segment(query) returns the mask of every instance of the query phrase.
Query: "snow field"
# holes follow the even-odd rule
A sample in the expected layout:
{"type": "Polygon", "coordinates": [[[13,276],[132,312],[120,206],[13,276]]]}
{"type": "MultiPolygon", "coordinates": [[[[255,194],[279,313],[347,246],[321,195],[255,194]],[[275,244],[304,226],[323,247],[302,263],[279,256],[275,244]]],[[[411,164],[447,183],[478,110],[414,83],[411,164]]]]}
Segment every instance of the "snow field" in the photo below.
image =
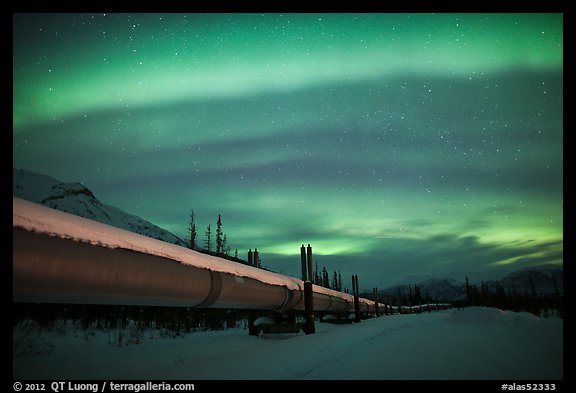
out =
{"type": "Polygon", "coordinates": [[[416,379],[465,380],[469,379],[546,380],[563,378],[563,320],[556,318],[539,318],[527,313],[518,313],[483,307],[472,307],[428,313],[386,316],[349,325],[317,323],[315,335],[273,334],[257,337],[249,336],[247,330],[240,328],[222,331],[190,333],[183,337],[163,337],[156,331],[145,331],[140,344],[119,346],[110,341],[109,332],[72,330],[69,324],[65,334],[53,332],[43,337],[47,349],[38,355],[17,357],[13,361],[13,375],[15,379],[115,379],[166,380],[175,379],[198,380],[235,379],[325,379],[416,379]]]}

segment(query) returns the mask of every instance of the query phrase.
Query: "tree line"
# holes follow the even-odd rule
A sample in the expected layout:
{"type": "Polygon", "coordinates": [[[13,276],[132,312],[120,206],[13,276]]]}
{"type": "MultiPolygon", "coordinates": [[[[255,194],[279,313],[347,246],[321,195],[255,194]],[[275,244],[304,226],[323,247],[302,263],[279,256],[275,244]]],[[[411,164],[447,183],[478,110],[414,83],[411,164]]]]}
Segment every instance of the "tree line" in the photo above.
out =
{"type": "MultiPolygon", "coordinates": [[[[209,224],[204,231],[204,237],[201,239],[199,235],[199,230],[195,218],[195,212],[192,208],[189,221],[186,243],[188,248],[199,252],[215,256],[236,262],[248,265],[248,261],[239,257],[237,248],[234,249],[234,253],[231,252],[232,248],[229,244],[227,234],[222,231],[223,224],[221,214],[217,216],[215,233],[212,224],[209,224]],[[198,246],[201,241],[202,247],[198,246]]],[[[259,255],[260,267],[261,269],[268,270],[261,266],[262,259],[259,255]]]]}
{"type": "Polygon", "coordinates": [[[210,331],[234,328],[247,328],[247,320],[249,311],[243,310],[210,308],[206,309],[198,309],[190,307],[162,306],[72,304],[31,303],[13,303],[12,308],[13,338],[13,350],[14,356],[27,353],[34,352],[34,343],[29,341],[26,337],[32,337],[47,331],[55,331],[65,335],[67,323],[76,331],[85,332],[86,339],[92,330],[108,332],[109,344],[119,346],[142,343],[145,334],[163,337],[176,337],[199,331],[210,331]]]}
{"type": "MultiPolygon", "coordinates": [[[[188,229],[188,240],[187,245],[189,249],[203,252],[219,256],[230,256],[231,248],[228,244],[227,235],[222,230],[222,219],[220,213],[216,222],[215,244],[216,248],[213,250],[213,231],[211,223],[208,225],[204,233],[205,235],[203,242],[204,247],[202,248],[198,247],[198,231],[195,220],[195,213],[193,209],[191,211],[188,229]]],[[[238,259],[238,250],[235,249],[234,257],[238,259]]]]}
{"type": "Polygon", "coordinates": [[[313,284],[338,291],[343,292],[341,291],[347,292],[347,288],[343,287],[342,280],[342,275],[339,269],[337,273],[335,269],[330,276],[329,272],[324,265],[320,273],[318,270],[318,263],[316,260],[315,265],[315,270],[313,276],[313,284]]]}
{"type": "MultiPolygon", "coordinates": [[[[438,303],[444,299],[439,299],[437,296],[433,297],[429,294],[423,295],[420,286],[417,284],[409,284],[406,286],[399,286],[392,292],[380,292],[378,295],[378,301],[383,301],[384,303],[396,306],[411,306],[434,303],[438,303]]],[[[373,292],[366,292],[361,294],[361,296],[371,300],[377,300],[373,292]]]]}
{"type": "Polygon", "coordinates": [[[555,279],[552,277],[554,292],[553,294],[544,295],[537,292],[531,275],[528,275],[529,287],[523,291],[518,291],[512,290],[506,291],[499,281],[495,281],[491,289],[488,284],[482,281],[479,287],[470,283],[467,276],[465,282],[466,300],[462,302],[458,302],[458,306],[480,306],[495,307],[504,310],[510,310],[518,312],[523,311],[529,312],[538,316],[547,316],[553,313],[563,319],[563,292],[559,289],[555,279]]]}

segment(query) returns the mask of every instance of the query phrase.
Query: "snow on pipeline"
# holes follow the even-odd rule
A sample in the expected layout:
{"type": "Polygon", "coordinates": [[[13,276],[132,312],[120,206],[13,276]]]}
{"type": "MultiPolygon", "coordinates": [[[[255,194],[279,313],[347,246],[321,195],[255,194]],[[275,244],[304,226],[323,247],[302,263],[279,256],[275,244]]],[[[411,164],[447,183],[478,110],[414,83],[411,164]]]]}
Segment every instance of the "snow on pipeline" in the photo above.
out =
{"type": "Polygon", "coordinates": [[[110,332],[91,328],[86,331],[75,329],[71,323],[60,329],[39,334],[29,344],[44,348],[33,355],[13,358],[13,378],[18,379],[55,379],[236,380],[302,380],[348,380],[561,380],[563,376],[563,322],[557,318],[542,318],[523,312],[519,313],[484,307],[470,307],[422,314],[405,314],[369,319],[356,324],[344,325],[316,323],[316,335],[291,334],[251,336],[242,328],[219,331],[190,333],[177,337],[164,337],[154,330],[145,331],[141,344],[119,346],[109,342],[110,332]]]}
{"type": "Polygon", "coordinates": [[[44,233],[62,238],[88,243],[110,248],[122,248],[167,258],[197,267],[215,271],[233,274],[240,277],[252,278],[269,284],[285,286],[290,289],[300,289],[302,280],[237,263],[232,263],[226,260],[197,252],[192,250],[101,223],[66,213],[15,197],[13,197],[13,226],[22,228],[29,231],[44,233]]]}
{"type": "MultiPolygon", "coordinates": [[[[253,279],[268,284],[286,287],[291,290],[302,290],[303,286],[302,280],[288,276],[208,255],[186,248],[138,234],[105,224],[67,213],[15,197],[13,197],[13,227],[57,237],[114,249],[119,248],[170,259],[186,265],[253,279]]],[[[353,302],[353,295],[314,285],[314,292],[322,293],[330,296],[334,296],[353,302]]],[[[374,303],[364,298],[360,298],[361,303],[372,306],[374,303]]]]}

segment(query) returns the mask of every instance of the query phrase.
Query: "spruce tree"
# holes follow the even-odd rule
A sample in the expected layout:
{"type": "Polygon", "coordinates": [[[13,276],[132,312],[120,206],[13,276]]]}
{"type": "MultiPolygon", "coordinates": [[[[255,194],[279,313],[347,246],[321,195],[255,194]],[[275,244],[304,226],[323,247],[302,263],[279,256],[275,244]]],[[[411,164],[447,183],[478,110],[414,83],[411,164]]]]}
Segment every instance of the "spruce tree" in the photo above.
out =
{"type": "Polygon", "coordinates": [[[338,289],[339,284],[337,272],[335,271],[333,271],[332,281],[331,288],[335,290],[339,290],[338,289]]]}
{"type": "Polygon", "coordinates": [[[190,217],[190,224],[188,229],[189,231],[189,243],[188,245],[190,249],[195,250],[197,246],[196,245],[197,234],[195,221],[195,217],[194,210],[192,209],[190,217]]]}
{"type": "Polygon", "coordinates": [[[330,288],[330,284],[329,275],[327,270],[325,266],[324,265],[322,272],[322,286],[326,288],[330,288]]]}
{"type": "Polygon", "coordinates": [[[315,264],[315,270],[313,279],[313,283],[316,285],[322,285],[321,279],[320,276],[318,272],[318,264],[316,259],[315,264]]]}
{"type": "Polygon", "coordinates": [[[231,247],[227,245],[227,236],[228,235],[224,234],[222,242],[222,252],[224,255],[229,256],[231,247]]]}
{"type": "Polygon", "coordinates": [[[222,254],[224,250],[223,243],[222,231],[221,227],[222,227],[221,215],[219,214],[218,216],[216,234],[216,253],[218,254],[222,254]]]}
{"type": "Polygon", "coordinates": [[[537,296],[537,294],[531,271],[528,271],[527,274],[528,274],[528,278],[530,290],[530,295],[532,298],[536,298],[537,296]]]}
{"type": "Polygon", "coordinates": [[[467,297],[467,301],[469,306],[472,305],[472,292],[468,277],[466,277],[465,280],[465,289],[467,297]]]}
{"type": "Polygon", "coordinates": [[[211,225],[209,224],[207,228],[205,233],[206,237],[204,244],[205,244],[205,249],[209,252],[211,252],[211,225]]]}
{"type": "Polygon", "coordinates": [[[415,303],[416,304],[418,305],[422,303],[422,299],[420,287],[419,286],[415,284],[415,293],[414,297],[415,303]]]}

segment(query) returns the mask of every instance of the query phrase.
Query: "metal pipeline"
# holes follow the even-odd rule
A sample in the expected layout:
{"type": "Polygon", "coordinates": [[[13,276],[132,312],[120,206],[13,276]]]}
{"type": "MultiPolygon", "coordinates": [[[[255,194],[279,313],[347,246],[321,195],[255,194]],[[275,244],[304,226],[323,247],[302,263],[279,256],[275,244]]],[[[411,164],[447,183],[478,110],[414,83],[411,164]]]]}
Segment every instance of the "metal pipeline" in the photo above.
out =
{"type": "MultiPolygon", "coordinates": [[[[303,282],[299,280],[258,269],[258,276],[272,275],[285,278],[289,283],[300,282],[297,286],[290,288],[286,285],[277,285],[262,281],[257,278],[234,274],[236,262],[228,261],[215,257],[219,264],[230,263],[230,272],[213,270],[195,266],[167,257],[107,244],[107,239],[98,235],[99,231],[92,231],[88,237],[85,233],[75,236],[72,228],[96,226],[102,230],[103,224],[61,212],[56,215],[52,209],[26,201],[21,202],[14,198],[13,217],[13,302],[24,302],[176,306],[274,310],[279,312],[292,309],[304,310],[303,282]],[[66,228],[67,236],[44,229],[48,227],[66,228]],[[27,217],[27,208],[33,208],[35,214],[27,217]],[[44,212],[50,217],[49,222],[44,222],[44,212]]],[[[353,299],[351,295],[314,286],[314,309],[318,311],[353,311],[353,299]]],[[[147,247],[156,245],[160,249],[168,247],[177,247],[158,240],[146,238],[147,247]]],[[[374,302],[367,299],[361,299],[361,312],[374,311],[374,302]]],[[[178,248],[178,253],[187,252],[187,259],[199,255],[206,256],[195,251],[178,248]]],[[[135,237],[133,233],[114,228],[115,236],[135,237]]]]}

